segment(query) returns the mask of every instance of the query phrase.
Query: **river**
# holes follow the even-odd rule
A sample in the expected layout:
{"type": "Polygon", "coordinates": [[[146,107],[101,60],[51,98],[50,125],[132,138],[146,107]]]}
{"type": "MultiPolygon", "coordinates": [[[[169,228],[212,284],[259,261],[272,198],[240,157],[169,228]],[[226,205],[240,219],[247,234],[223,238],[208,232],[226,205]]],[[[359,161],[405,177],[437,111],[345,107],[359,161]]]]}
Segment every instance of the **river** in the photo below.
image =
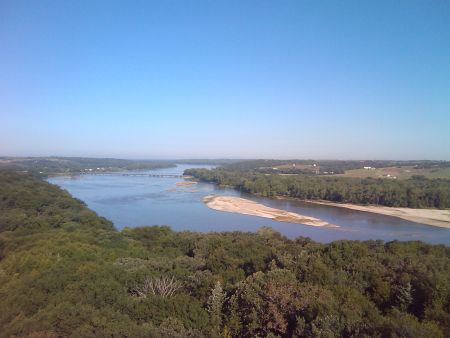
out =
{"type": "MultiPolygon", "coordinates": [[[[121,172],[108,175],[85,174],[83,175],[50,177],[48,181],[65,189],[75,197],[84,201],[88,206],[99,214],[111,220],[117,229],[147,225],[168,225],[176,231],[186,230],[203,232],[216,231],[255,231],[262,226],[269,226],[291,239],[300,236],[309,237],[318,242],[329,242],[342,239],[373,240],[421,240],[429,243],[450,245],[450,229],[440,228],[416,223],[392,217],[347,209],[288,200],[277,200],[243,194],[233,189],[221,188],[209,183],[199,183],[191,185],[179,184],[185,179],[169,177],[125,176],[121,172]],[[340,226],[339,228],[322,228],[290,223],[274,221],[266,218],[222,212],[210,209],[202,201],[203,197],[211,194],[239,196],[253,200],[268,206],[318,218],[340,226]]],[[[181,175],[186,168],[212,168],[206,165],[178,165],[178,167],[137,172],[141,174],[167,175],[181,175]]]]}

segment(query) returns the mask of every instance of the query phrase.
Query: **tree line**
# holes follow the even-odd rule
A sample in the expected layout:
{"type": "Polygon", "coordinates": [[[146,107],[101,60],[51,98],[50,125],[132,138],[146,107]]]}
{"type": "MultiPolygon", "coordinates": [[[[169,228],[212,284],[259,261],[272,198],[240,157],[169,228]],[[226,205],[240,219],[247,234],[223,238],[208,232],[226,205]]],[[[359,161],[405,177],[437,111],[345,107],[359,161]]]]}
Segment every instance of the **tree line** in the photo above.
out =
{"type": "Polygon", "coordinates": [[[94,158],[72,157],[0,157],[0,168],[13,170],[30,172],[38,175],[67,174],[75,174],[86,171],[86,169],[97,170],[97,168],[106,171],[139,170],[144,170],[166,168],[175,166],[174,162],[153,160],[131,160],[107,158],[94,158]]]}
{"type": "Polygon", "coordinates": [[[217,168],[212,170],[202,169],[188,169],[183,174],[192,176],[200,180],[233,187],[243,192],[269,197],[281,196],[297,198],[307,200],[322,200],[360,204],[370,204],[394,207],[425,208],[450,208],[450,180],[444,179],[427,179],[422,176],[414,176],[410,179],[404,180],[395,180],[368,178],[364,179],[341,177],[308,176],[298,175],[292,176],[263,174],[253,170],[235,170],[224,168],[217,168]]]}
{"type": "Polygon", "coordinates": [[[450,167],[450,161],[444,161],[418,160],[413,161],[377,160],[314,160],[310,159],[296,160],[281,160],[260,159],[256,160],[247,160],[237,161],[230,163],[223,163],[223,167],[230,170],[255,170],[259,172],[274,172],[272,167],[286,166],[283,168],[277,168],[278,172],[293,173],[310,173],[310,171],[296,168],[292,165],[298,165],[317,166],[317,172],[320,174],[333,172],[334,174],[343,173],[347,170],[360,169],[367,167],[378,168],[395,167],[410,166],[418,169],[427,168],[446,168],[450,167]]]}

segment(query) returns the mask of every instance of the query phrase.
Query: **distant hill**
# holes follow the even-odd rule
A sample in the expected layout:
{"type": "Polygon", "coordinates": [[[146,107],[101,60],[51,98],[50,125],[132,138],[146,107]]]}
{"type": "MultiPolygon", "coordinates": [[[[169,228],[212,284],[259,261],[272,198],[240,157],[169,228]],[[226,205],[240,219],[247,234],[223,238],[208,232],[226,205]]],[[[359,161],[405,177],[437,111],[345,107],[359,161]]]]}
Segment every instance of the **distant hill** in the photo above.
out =
{"type": "Polygon", "coordinates": [[[343,174],[347,171],[351,170],[369,168],[408,167],[416,170],[425,169],[435,170],[440,169],[446,169],[450,168],[450,161],[444,161],[417,160],[407,161],[383,160],[324,160],[302,159],[282,160],[262,159],[256,160],[242,160],[226,164],[226,169],[239,170],[254,170],[265,173],[292,174],[314,174],[318,175],[343,174]]]}
{"type": "Polygon", "coordinates": [[[108,171],[135,170],[154,169],[171,167],[175,166],[174,162],[153,160],[131,160],[107,158],[63,157],[0,157],[0,168],[6,168],[31,172],[35,174],[47,175],[65,173],[70,174],[95,171],[108,171]]]}

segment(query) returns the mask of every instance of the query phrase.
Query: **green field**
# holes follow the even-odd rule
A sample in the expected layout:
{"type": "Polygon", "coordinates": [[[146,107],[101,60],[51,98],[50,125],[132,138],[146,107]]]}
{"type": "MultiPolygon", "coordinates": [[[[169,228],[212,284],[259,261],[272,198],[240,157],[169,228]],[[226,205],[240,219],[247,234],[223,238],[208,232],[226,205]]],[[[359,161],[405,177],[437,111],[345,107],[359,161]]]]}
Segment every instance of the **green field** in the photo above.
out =
{"type": "Polygon", "coordinates": [[[450,179],[450,167],[426,168],[416,168],[412,166],[405,166],[401,167],[392,167],[372,169],[360,169],[348,170],[343,174],[339,174],[334,176],[361,178],[371,177],[372,178],[401,179],[406,179],[410,178],[415,175],[422,175],[428,178],[443,178],[450,179]]]}

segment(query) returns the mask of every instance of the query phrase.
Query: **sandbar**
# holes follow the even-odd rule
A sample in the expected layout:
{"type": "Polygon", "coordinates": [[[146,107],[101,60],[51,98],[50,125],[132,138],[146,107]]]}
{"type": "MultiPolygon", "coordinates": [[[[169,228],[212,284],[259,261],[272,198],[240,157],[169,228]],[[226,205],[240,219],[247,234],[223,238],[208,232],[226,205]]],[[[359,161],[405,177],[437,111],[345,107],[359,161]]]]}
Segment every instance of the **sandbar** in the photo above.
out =
{"type": "Polygon", "coordinates": [[[330,206],[350,209],[359,211],[375,213],[400,218],[417,223],[446,228],[450,228],[450,210],[446,209],[422,209],[398,207],[390,207],[374,205],[358,205],[346,203],[337,203],[325,201],[320,201],[308,200],[305,202],[330,206]]]}
{"type": "Polygon", "coordinates": [[[238,197],[209,195],[203,198],[203,201],[209,208],[220,211],[235,213],[268,218],[276,221],[294,223],[320,227],[338,227],[338,226],[313,217],[303,215],[274,208],[263,205],[254,201],[238,197]]]}
{"type": "Polygon", "coordinates": [[[176,186],[188,186],[192,185],[197,184],[197,182],[191,181],[183,181],[179,182],[176,182],[176,186]]]}

